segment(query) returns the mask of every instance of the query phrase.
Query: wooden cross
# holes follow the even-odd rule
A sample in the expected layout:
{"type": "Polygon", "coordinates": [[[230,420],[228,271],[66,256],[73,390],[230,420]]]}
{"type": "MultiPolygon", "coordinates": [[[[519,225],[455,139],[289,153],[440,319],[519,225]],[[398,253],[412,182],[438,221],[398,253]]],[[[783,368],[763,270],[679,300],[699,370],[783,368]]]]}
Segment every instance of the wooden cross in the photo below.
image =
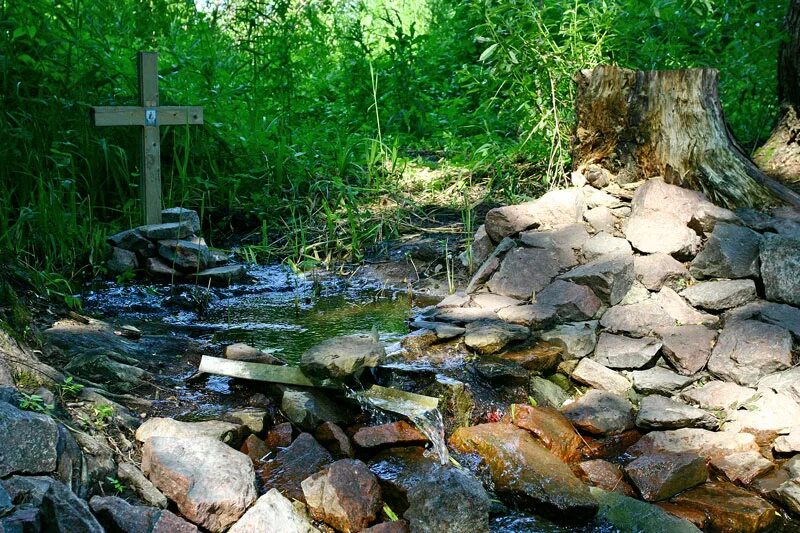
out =
{"type": "Polygon", "coordinates": [[[160,142],[159,126],[186,125],[198,125],[203,123],[203,107],[159,106],[157,59],[157,52],[138,52],[139,106],[95,106],[90,109],[94,126],[142,126],[142,160],[140,172],[140,188],[145,224],[161,224],[161,212],[162,206],[161,195],[160,142]]]}

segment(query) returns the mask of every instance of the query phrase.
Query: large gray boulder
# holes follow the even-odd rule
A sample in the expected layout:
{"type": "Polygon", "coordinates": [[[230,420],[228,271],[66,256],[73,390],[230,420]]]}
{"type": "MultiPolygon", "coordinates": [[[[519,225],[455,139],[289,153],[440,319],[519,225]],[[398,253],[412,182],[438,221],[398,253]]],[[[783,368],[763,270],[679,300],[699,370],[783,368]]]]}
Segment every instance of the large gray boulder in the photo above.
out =
{"type": "Polygon", "coordinates": [[[759,247],[761,239],[760,234],[746,227],[725,223],[717,223],[702,251],[693,259],[689,271],[696,279],[711,278],[754,278],[759,276],[759,247]]]}
{"type": "Polygon", "coordinates": [[[41,414],[21,410],[8,403],[0,401],[0,434],[3,442],[0,446],[0,478],[16,473],[23,474],[40,474],[52,472],[56,470],[58,459],[59,433],[57,425],[51,417],[41,414]]]}
{"type": "Polygon", "coordinates": [[[582,189],[575,188],[570,189],[550,191],[537,200],[521,204],[494,208],[487,213],[485,221],[486,231],[494,242],[499,242],[502,238],[510,236],[530,228],[539,228],[546,229],[568,224],[581,222],[586,206],[586,202],[582,189]]]}
{"type": "Polygon", "coordinates": [[[650,337],[634,338],[602,332],[600,336],[593,356],[594,360],[606,367],[617,369],[639,369],[654,361],[658,357],[661,347],[661,343],[658,339],[650,337]]]}
{"type": "Polygon", "coordinates": [[[775,301],[782,302],[796,306],[800,306],[800,248],[800,239],[790,238],[779,235],[765,234],[761,242],[760,254],[761,264],[761,274],[767,299],[775,301]]]}
{"type": "Polygon", "coordinates": [[[723,380],[732,381],[744,386],[753,386],[764,376],[790,367],[792,363],[792,341],[790,333],[781,327],[750,320],[744,320],[727,325],[723,330],[708,362],[708,368],[711,373],[723,380]]]}
{"type": "Polygon", "coordinates": [[[304,373],[322,378],[342,378],[352,375],[357,375],[365,368],[373,368],[379,365],[385,356],[385,348],[381,342],[369,335],[350,335],[331,338],[307,350],[301,357],[300,366],[304,373]]]}
{"type": "Polygon", "coordinates": [[[516,248],[506,253],[499,268],[486,285],[491,292],[524,300],[528,300],[548,285],[563,267],[555,251],[541,248],[516,248]]]}
{"type": "Polygon", "coordinates": [[[618,254],[610,256],[604,256],[577,267],[560,276],[561,279],[590,287],[603,302],[610,305],[615,305],[623,299],[632,286],[634,278],[633,254],[618,254]]]}

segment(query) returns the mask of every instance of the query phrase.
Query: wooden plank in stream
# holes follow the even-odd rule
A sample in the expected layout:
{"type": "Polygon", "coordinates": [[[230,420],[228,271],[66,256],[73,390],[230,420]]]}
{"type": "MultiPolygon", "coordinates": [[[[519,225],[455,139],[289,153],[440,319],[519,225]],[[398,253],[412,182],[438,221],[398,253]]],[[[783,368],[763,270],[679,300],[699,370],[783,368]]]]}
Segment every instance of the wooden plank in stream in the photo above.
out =
{"type": "Polygon", "coordinates": [[[328,381],[317,382],[311,379],[296,367],[247,362],[207,356],[203,356],[199,368],[199,372],[252,380],[291,385],[313,387],[338,388],[335,384],[328,381]]]}

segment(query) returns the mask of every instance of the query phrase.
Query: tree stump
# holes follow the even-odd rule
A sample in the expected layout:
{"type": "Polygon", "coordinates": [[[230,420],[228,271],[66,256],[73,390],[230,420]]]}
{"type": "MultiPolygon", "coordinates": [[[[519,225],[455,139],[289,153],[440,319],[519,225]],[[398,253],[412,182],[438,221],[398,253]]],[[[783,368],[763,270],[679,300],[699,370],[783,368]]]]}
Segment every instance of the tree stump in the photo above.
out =
{"type": "Polygon", "coordinates": [[[597,164],[616,174],[620,182],[631,182],[659,175],[669,183],[686,186],[702,191],[719,204],[731,207],[768,203],[772,199],[768,191],[800,206],[800,196],[767,178],[744,154],[726,125],[718,96],[718,72],[713,69],[692,69],[665,71],[636,71],[602,64],[593,69],[579,72],[576,79],[578,87],[576,107],[577,124],[573,147],[573,166],[580,171],[592,164],[597,164]]]}
{"type": "Polygon", "coordinates": [[[789,39],[781,45],[778,61],[778,96],[781,107],[781,117],[767,142],[757,150],[754,159],[757,165],[769,176],[788,183],[800,184],[800,102],[800,0],[792,0],[786,22],[789,39]]]}

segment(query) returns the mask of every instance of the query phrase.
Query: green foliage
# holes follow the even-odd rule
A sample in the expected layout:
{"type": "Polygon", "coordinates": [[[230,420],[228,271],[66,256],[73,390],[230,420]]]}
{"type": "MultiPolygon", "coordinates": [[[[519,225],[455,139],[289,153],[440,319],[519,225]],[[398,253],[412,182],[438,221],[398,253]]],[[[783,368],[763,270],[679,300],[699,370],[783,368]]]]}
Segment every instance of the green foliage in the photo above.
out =
{"type": "MultiPolygon", "coordinates": [[[[748,150],[765,138],[776,115],[775,65],[787,0],[744,0],[734,3],[717,0],[482,0],[476,3],[453,0],[232,0],[200,10],[186,0],[119,0],[111,3],[74,0],[0,0],[0,241],[0,250],[35,272],[59,272],[63,275],[40,274],[39,284],[71,305],[69,280],[99,271],[108,251],[104,236],[138,221],[138,135],[130,128],[92,128],[88,118],[90,105],[136,105],[135,52],[142,49],[159,50],[161,104],[203,105],[205,126],[161,128],[165,203],[199,209],[210,243],[234,232],[249,233],[240,254],[254,262],[282,256],[301,266],[339,258],[360,259],[370,244],[395,235],[406,211],[425,208],[402,184],[410,162],[434,154],[469,170],[469,185],[505,201],[535,195],[564,179],[573,125],[574,72],[607,61],[633,68],[719,67],[721,74],[721,98],[733,130],[748,150]],[[399,199],[397,210],[375,209],[388,198],[399,199]]],[[[431,184],[442,195],[462,190],[461,184],[431,184]]],[[[462,211],[470,225],[475,198],[469,200],[462,211]]]]}
{"type": "Polygon", "coordinates": [[[126,488],[124,484],[117,478],[109,476],[105,478],[117,494],[120,494],[124,492],[126,488]]]}
{"type": "Polygon", "coordinates": [[[45,414],[49,414],[56,407],[51,404],[45,404],[43,397],[33,394],[20,393],[22,398],[19,405],[21,409],[37,412],[45,414]]]}
{"type": "Polygon", "coordinates": [[[59,393],[62,401],[69,399],[76,398],[80,392],[84,387],[83,385],[75,382],[73,377],[69,376],[64,379],[63,383],[58,386],[59,393]]]}

